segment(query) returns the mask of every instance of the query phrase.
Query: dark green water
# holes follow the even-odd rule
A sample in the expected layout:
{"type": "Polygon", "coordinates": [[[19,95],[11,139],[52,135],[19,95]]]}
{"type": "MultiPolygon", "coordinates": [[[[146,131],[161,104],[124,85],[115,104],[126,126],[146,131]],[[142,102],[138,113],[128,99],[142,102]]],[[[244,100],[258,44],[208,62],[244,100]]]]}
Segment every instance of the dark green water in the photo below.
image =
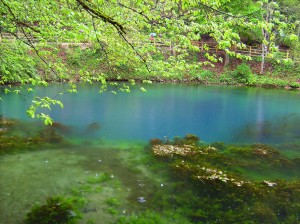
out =
{"type": "MultiPolygon", "coordinates": [[[[166,140],[192,133],[200,137],[203,143],[224,142],[228,144],[242,144],[265,143],[276,147],[283,156],[263,157],[259,153],[255,153],[255,161],[246,157],[235,157],[233,153],[231,164],[218,162],[229,158],[230,150],[223,150],[219,143],[214,145],[220,152],[208,165],[201,157],[201,166],[210,166],[214,164],[219,169],[237,174],[248,180],[261,182],[278,180],[299,181],[299,175],[300,141],[300,92],[251,88],[158,84],[147,86],[147,93],[141,92],[138,86],[133,86],[130,94],[122,93],[115,95],[110,92],[99,94],[99,86],[81,85],[78,93],[58,95],[57,99],[63,100],[65,109],[54,107],[48,112],[59,125],[54,128],[55,134],[65,140],[56,142],[40,144],[32,150],[22,150],[27,147],[24,143],[15,146],[12,153],[3,153],[0,157],[0,223],[22,223],[26,214],[36,202],[43,203],[48,196],[61,195],[68,197],[79,197],[86,200],[81,223],[152,223],[180,223],[279,223],[297,223],[299,219],[299,212],[288,216],[291,221],[286,221],[281,215],[266,211],[260,218],[255,209],[262,210],[262,202],[249,204],[249,208],[235,211],[240,214],[247,210],[257,215],[246,220],[234,213],[235,199],[222,198],[219,191],[211,192],[209,182],[202,186],[202,182],[196,183],[188,177],[178,178],[173,169],[182,160],[187,158],[155,158],[146,146],[150,139],[157,138],[166,140]],[[117,221],[121,217],[128,217],[128,222],[117,221]],[[273,166],[267,164],[274,160],[280,161],[273,166]],[[145,220],[139,221],[134,221],[137,216],[145,220]],[[234,201],[233,205],[227,201],[234,201]],[[102,179],[103,175],[108,178],[102,179]]],[[[33,121],[27,117],[25,111],[34,93],[23,98],[18,95],[1,95],[4,102],[0,102],[0,114],[7,119],[16,119],[14,125],[8,128],[6,135],[23,137],[38,136],[44,138],[53,133],[38,122],[33,121]]],[[[54,96],[64,91],[64,85],[54,84],[46,88],[36,88],[36,94],[54,96]]]]}

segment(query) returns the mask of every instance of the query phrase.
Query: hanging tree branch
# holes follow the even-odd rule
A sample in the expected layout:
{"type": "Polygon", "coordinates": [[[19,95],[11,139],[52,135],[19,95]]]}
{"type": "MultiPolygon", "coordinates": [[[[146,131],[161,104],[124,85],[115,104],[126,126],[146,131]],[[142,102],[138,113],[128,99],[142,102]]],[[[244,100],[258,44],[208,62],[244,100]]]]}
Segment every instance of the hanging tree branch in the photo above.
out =
{"type": "Polygon", "coordinates": [[[97,18],[99,18],[103,21],[112,25],[117,29],[118,33],[126,34],[124,27],[120,23],[116,21],[112,18],[104,14],[98,10],[97,11],[96,7],[93,7],[89,4],[92,4],[83,0],[76,0],[88,13],[97,18]]]}
{"type": "Polygon", "coordinates": [[[135,9],[125,5],[119,2],[117,4],[127,9],[132,11],[137,14],[141,15],[143,17],[148,21],[150,21],[150,18],[142,12],[140,12],[135,9]]]}
{"type": "Polygon", "coordinates": [[[2,4],[7,8],[8,12],[12,15],[14,19],[13,20],[15,23],[17,25],[26,27],[33,31],[37,33],[41,33],[38,29],[32,26],[25,22],[21,21],[18,19],[17,18],[14,14],[12,10],[9,5],[2,0],[1,0],[2,4]]]}
{"type": "Polygon", "coordinates": [[[147,64],[146,60],[136,49],[133,45],[133,44],[129,42],[126,38],[123,33],[119,33],[119,34],[122,38],[134,51],[138,56],[144,63],[148,72],[150,72],[150,70],[147,64]]]}
{"type": "Polygon", "coordinates": [[[96,39],[101,48],[101,49],[104,53],[107,60],[108,56],[106,49],[105,48],[106,43],[105,45],[101,40],[100,40],[98,35],[97,32],[98,32],[97,29],[94,18],[92,15],[92,23],[95,34],[96,39]]]}
{"type": "Polygon", "coordinates": [[[57,75],[57,73],[49,64],[40,54],[38,50],[36,48],[28,35],[29,34],[25,31],[23,26],[21,25],[25,25],[26,28],[27,26],[31,30],[35,32],[40,33],[39,30],[36,29],[25,24],[27,23],[23,22],[20,22],[15,14],[8,4],[7,4],[2,0],[1,1],[13,18],[13,20],[16,24],[21,30],[26,40],[23,39],[18,36],[17,34],[5,29],[6,31],[7,32],[14,36],[17,39],[21,41],[25,44],[29,46],[34,50],[36,54],[40,59],[44,63],[49,66],[50,70],[56,75],[57,75]]]}
{"type": "Polygon", "coordinates": [[[258,12],[259,12],[259,10],[245,15],[237,15],[237,16],[221,10],[215,8],[206,4],[199,2],[198,3],[198,4],[212,11],[214,11],[220,14],[222,14],[229,17],[238,18],[247,18],[252,15],[253,15],[258,12]]]}
{"type": "MultiPolygon", "coordinates": [[[[93,17],[91,18],[98,18],[107,23],[109,23],[115,27],[117,31],[120,36],[134,51],[138,56],[144,63],[146,67],[147,70],[150,71],[146,62],[146,60],[137,50],[129,40],[125,37],[126,31],[125,32],[125,27],[118,22],[116,21],[112,18],[104,14],[91,5],[88,5],[91,3],[86,2],[83,0],[76,0],[83,8],[85,10],[93,17]]],[[[95,31],[95,26],[94,29],[95,31]]]]}

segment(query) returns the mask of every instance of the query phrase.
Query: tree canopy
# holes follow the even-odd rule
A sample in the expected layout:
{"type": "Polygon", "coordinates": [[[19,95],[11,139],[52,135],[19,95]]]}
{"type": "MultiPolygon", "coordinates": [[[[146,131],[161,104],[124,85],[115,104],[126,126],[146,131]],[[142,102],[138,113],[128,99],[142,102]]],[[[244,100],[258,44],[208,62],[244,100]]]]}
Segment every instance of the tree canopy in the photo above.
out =
{"type": "MultiPolygon", "coordinates": [[[[275,1],[269,0],[256,1],[252,0],[156,0],[143,1],[139,0],[53,0],[26,0],[22,1],[12,0],[0,0],[0,29],[1,35],[8,34],[14,37],[16,41],[8,41],[3,37],[0,43],[0,84],[7,84],[16,82],[46,85],[49,80],[71,81],[71,86],[75,92],[72,76],[75,72],[80,76],[80,80],[90,81],[97,80],[106,85],[107,69],[97,71],[97,74],[91,74],[83,68],[79,71],[72,71],[57,56],[63,43],[73,44],[80,43],[89,43],[92,51],[101,52],[99,60],[103,63],[112,71],[116,67],[127,66],[135,72],[146,73],[162,76],[167,76],[172,73],[183,73],[192,69],[196,69],[208,63],[212,64],[224,59],[215,55],[206,53],[207,61],[188,61],[188,55],[192,52],[198,52],[199,48],[193,44],[192,40],[200,40],[205,34],[217,42],[218,48],[224,50],[229,56],[248,59],[252,58],[236,53],[233,49],[243,48],[246,40],[261,44],[266,51],[261,57],[272,56],[272,52],[276,51],[278,44],[285,41],[294,46],[298,42],[299,30],[299,14],[293,11],[291,5],[296,4],[299,8],[299,4],[292,0],[280,0],[281,8],[275,1]],[[148,39],[151,33],[163,44],[172,46],[174,53],[167,57],[156,57],[161,50],[148,39]],[[289,12],[294,12],[292,17],[289,12]]],[[[31,117],[35,113],[31,112],[31,117]]]]}

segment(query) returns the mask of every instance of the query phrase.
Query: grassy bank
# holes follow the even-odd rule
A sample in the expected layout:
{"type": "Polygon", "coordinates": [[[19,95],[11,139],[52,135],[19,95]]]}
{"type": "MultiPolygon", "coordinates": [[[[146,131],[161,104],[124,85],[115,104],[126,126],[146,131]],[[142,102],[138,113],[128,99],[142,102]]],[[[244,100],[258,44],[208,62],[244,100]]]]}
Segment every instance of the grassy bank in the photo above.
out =
{"type": "Polygon", "coordinates": [[[148,80],[155,82],[180,82],[206,84],[233,85],[240,85],[255,86],[271,88],[275,88],[300,89],[300,65],[289,62],[283,63],[278,63],[274,61],[268,61],[266,64],[265,75],[258,74],[260,63],[259,59],[251,61],[245,61],[238,59],[232,59],[228,65],[224,66],[224,63],[218,62],[213,67],[205,65],[200,68],[187,70],[183,73],[175,72],[171,74],[167,74],[148,71],[143,64],[139,69],[134,69],[131,64],[112,64],[107,62],[103,56],[103,52],[97,50],[93,51],[90,49],[82,50],[78,48],[71,48],[63,53],[65,62],[71,73],[70,79],[81,81],[83,72],[95,75],[100,74],[105,74],[106,80],[113,81],[127,81],[133,79],[137,81],[148,80]]]}
{"type": "Polygon", "coordinates": [[[225,66],[223,62],[217,62],[213,64],[204,64],[205,58],[199,53],[193,53],[196,55],[189,55],[185,58],[177,61],[176,57],[170,60],[170,55],[166,55],[166,52],[156,52],[151,56],[153,61],[146,64],[141,61],[134,60],[121,62],[109,57],[106,51],[99,48],[88,46],[60,46],[59,48],[55,47],[47,47],[47,49],[43,49],[43,55],[40,55],[47,64],[42,61],[35,53],[30,50],[22,49],[29,52],[27,62],[15,55],[6,56],[12,61],[10,67],[0,67],[1,84],[7,84],[32,82],[40,78],[48,82],[55,81],[63,82],[68,81],[76,82],[79,81],[85,81],[89,82],[94,81],[126,81],[133,80],[138,81],[149,80],[153,82],[177,82],[224,85],[241,85],[273,88],[300,89],[300,65],[289,61],[279,63],[274,60],[270,60],[265,63],[265,74],[259,74],[261,61],[258,57],[250,61],[244,61],[240,59],[231,58],[229,64],[225,66]],[[14,65],[15,59],[20,63],[18,66],[14,65]],[[202,66],[189,66],[189,64],[198,65],[202,63],[202,66]],[[179,70],[176,66],[180,67],[179,70]]]}

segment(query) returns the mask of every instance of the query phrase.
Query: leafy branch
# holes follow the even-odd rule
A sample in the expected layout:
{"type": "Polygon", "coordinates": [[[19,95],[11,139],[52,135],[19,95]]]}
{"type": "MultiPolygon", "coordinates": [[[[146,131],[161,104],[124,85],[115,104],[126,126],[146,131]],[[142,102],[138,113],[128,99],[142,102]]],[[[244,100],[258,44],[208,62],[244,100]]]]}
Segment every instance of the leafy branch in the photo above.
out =
{"type": "Polygon", "coordinates": [[[109,23],[115,27],[119,33],[126,34],[125,29],[120,23],[116,21],[112,18],[106,15],[100,11],[96,9],[96,7],[89,2],[82,0],[76,0],[88,13],[95,17],[99,18],[103,21],[107,23],[109,23]]]}
{"type": "Polygon", "coordinates": [[[44,108],[50,110],[51,110],[51,105],[58,105],[62,108],[63,108],[63,104],[61,101],[49,98],[50,97],[45,97],[41,98],[39,97],[35,97],[35,98],[32,102],[31,106],[27,109],[27,115],[31,117],[31,118],[35,118],[35,117],[43,120],[46,126],[47,125],[52,125],[53,121],[53,119],[48,115],[41,112],[39,114],[37,111],[44,108]]]}

